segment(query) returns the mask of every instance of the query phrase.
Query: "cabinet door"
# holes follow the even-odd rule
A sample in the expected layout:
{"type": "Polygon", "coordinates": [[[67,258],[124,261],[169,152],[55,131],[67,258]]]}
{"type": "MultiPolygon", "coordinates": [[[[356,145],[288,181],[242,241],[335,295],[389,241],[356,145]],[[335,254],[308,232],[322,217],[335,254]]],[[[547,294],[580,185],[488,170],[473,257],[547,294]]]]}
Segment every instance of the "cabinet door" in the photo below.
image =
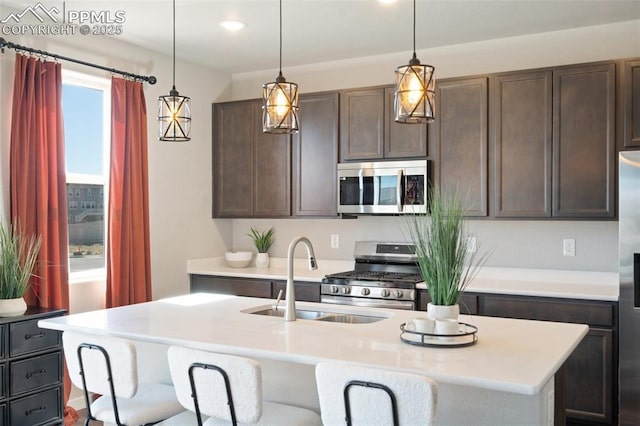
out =
{"type": "Polygon", "coordinates": [[[615,211],[615,64],[598,64],[563,68],[553,71],[553,98],[554,119],[553,128],[553,215],[559,217],[594,218],[614,218],[615,211]]]}
{"type": "Polygon", "coordinates": [[[493,191],[494,217],[551,217],[552,102],[552,75],[550,70],[532,73],[512,73],[498,76],[492,81],[491,102],[492,131],[494,171],[493,191]]]}
{"type": "MultiPolygon", "coordinates": [[[[477,315],[478,313],[478,305],[479,299],[476,294],[466,293],[460,294],[459,302],[460,314],[477,315]]],[[[427,311],[427,306],[431,299],[428,290],[418,290],[417,310],[423,311],[427,311]]]]}
{"type": "Polygon", "coordinates": [[[302,95],[300,99],[300,132],[294,136],[294,166],[295,216],[326,216],[333,217],[337,216],[337,167],[338,155],[339,97],[338,93],[302,95]]]}
{"type": "Polygon", "coordinates": [[[254,204],[253,217],[268,217],[291,216],[291,139],[290,135],[262,133],[262,125],[261,102],[253,101],[254,129],[254,180],[253,184],[254,204]]]}
{"type": "Polygon", "coordinates": [[[463,200],[468,216],[488,216],[487,184],[487,150],[488,146],[487,133],[488,86],[486,77],[473,79],[459,79],[443,80],[436,83],[436,108],[438,112],[432,126],[434,143],[438,150],[439,163],[436,180],[443,192],[456,192],[463,200]]]}
{"type": "Polygon", "coordinates": [[[395,87],[387,87],[385,90],[385,135],[384,158],[406,158],[425,157],[427,154],[427,123],[411,124],[395,123],[394,102],[395,87]]]}
{"type": "Polygon", "coordinates": [[[614,402],[612,396],[614,382],[613,375],[613,330],[591,328],[589,332],[571,355],[566,362],[566,375],[567,391],[565,397],[568,418],[611,424],[613,420],[613,414],[614,402]]]}
{"type": "Polygon", "coordinates": [[[624,129],[623,136],[624,140],[623,144],[624,148],[635,148],[640,147],[640,60],[624,62],[622,87],[623,95],[623,123],[624,129]]]}
{"type": "Polygon", "coordinates": [[[340,111],[341,149],[340,153],[341,161],[380,159],[384,157],[384,89],[371,89],[369,90],[356,90],[342,92],[340,102],[341,109],[340,111]]]}
{"type": "Polygon", "coordinates": [[[253,101],[242,101],[217,104],[213,105],[213,184],[214,198],[213,217],[251,217],[253,213],[253,191],[254,173],[253,140],[254,105],[253,101]]]}

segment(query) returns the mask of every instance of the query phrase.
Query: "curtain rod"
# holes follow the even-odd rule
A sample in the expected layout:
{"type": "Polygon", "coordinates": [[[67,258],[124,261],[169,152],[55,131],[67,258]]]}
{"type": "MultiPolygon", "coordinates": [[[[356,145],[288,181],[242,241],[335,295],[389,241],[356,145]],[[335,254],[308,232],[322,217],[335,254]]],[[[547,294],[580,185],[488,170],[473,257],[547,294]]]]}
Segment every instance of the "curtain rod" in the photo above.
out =
{"type": "Polygon", "coordinates": [[[0,37],[0,52],[4,53],[4,47],[19,51],[23,51],[42,55],[56,59],[64,60],[91,67],[111,72],[112,73],[119,74],[124,76],[148,82],[149,84],[154,85],[157,81],[156,76],[147,76],[139,75],[91,63],[72,58],[67,57],[23,46],[7,41],[3,38],[0,37]]]}

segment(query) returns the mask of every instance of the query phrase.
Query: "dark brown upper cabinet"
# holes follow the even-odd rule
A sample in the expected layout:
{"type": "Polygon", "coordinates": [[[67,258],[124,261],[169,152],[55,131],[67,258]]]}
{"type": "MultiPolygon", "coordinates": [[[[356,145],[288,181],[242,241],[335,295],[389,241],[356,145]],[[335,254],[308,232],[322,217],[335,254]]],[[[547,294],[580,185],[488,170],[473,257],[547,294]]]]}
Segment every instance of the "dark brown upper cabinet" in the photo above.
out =
{"type": "Polygon", "coordinates": [[[640,60],[624,61],[622,69],[623,76],[621,85],[623,93],[621,97],[623,101],[622,111],[623,127],[623,148],[636,148],[640,147],[640,60]]]}
{"type": "Polygon", "coordinates": [[[261,102],[257,100],[250,100],[213,104],[213,186],[214,196],[213,217],[286,217],[291,215],[291,144],[289,135],[266,134],[262,132],[261,102]]]}
{"type": "Polygon", "coordinates": [[[340,128],[341,134],[340,155],[341,161],[353,161],[425,157],[427,153],[427,124],[399,124],[394,121],[393,101],[394,87],[382,87],[380,88],[349,90],[341,92],[340,103],[340,128]]]}
{"type": "Polygon", "coordinates": [[[427,156],[427,150],[428,126],[426,123],[414,124],[405,124],[395,122],[394,100],[395,90],[395,86],[385,88],[385,135],[384,158],[402,158],[423,157],[427,156]]]}
{"type": "Polygon", "coordinates": [[[431,127],[430,139],[436,152],[434,168],[434,180],[443,192],[455,192],[462,198],[468,216],[482,217],[488,215],[488,174],[487,170],[488,136],[487,128],[488,118],[488,82],[486,77],[480,78],[467,78],[440,80],[436,82],[436,118],[431,127]]]}
{"type": "Polygon", "coordinates": [[[493,216],[498,217],[512,218],[521,217],[550,217],[552,213],[551,203],[552,151],[552,71],[505,73],[491,79],[491,131],[493,167],[493,216]]]}
{"type": "Polygon", "coordinates": [[[553,216],[558,217],[587,218],[615,218],[615,63],[571,66],[553,70],[553,216]]]}
{"type": "Polygon", "coordinates": [[[294,216],[314,216],[337,217],[337,177],[339,110],[339,93],[323,93],[300,95],[300,132],[293,136],[294,198],[294,216]]]}

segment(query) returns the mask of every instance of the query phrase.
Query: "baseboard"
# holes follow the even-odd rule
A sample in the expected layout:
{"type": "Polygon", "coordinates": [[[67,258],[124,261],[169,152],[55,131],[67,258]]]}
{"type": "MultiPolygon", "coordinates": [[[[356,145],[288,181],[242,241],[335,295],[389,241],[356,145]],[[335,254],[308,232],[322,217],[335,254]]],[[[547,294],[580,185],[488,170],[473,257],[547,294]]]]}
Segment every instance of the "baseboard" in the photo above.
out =
{"type": "Polygon", "coordinates": [[[70,398],[67,403],[67,405],[75,409],[76,410],[81,410],[86,408],[86,404],[85,403],[84,398],[82,395],[76,398],[70,398]]]}

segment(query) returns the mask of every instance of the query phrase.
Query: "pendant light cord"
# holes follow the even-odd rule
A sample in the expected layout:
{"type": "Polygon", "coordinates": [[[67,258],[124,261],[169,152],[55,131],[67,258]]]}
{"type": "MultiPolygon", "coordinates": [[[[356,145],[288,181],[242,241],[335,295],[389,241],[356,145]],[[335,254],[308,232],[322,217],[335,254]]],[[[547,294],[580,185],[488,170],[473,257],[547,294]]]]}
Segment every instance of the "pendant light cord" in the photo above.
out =
{"type": "Polygon", "coordinates": [[[416,0],[414,0],[413,3],[413,56],[415,59],[416,55],[416,0]]]}
{"type": "Polygon", "coordinates": [[[175,51],[175,47],[176,41],[175,43],[176,23],[175,17],[176,11],[175,0],[173,0],[173,88],[175,91],[175,59],[176,55],[175,51]]]}
{"type": "Polygon", "coordinates": [[[279,44],[279,73],[282,74],[281,72],[282,68],[282,0],[280,0],[279,3],[279,39],[280,37],[279,44]]]}

